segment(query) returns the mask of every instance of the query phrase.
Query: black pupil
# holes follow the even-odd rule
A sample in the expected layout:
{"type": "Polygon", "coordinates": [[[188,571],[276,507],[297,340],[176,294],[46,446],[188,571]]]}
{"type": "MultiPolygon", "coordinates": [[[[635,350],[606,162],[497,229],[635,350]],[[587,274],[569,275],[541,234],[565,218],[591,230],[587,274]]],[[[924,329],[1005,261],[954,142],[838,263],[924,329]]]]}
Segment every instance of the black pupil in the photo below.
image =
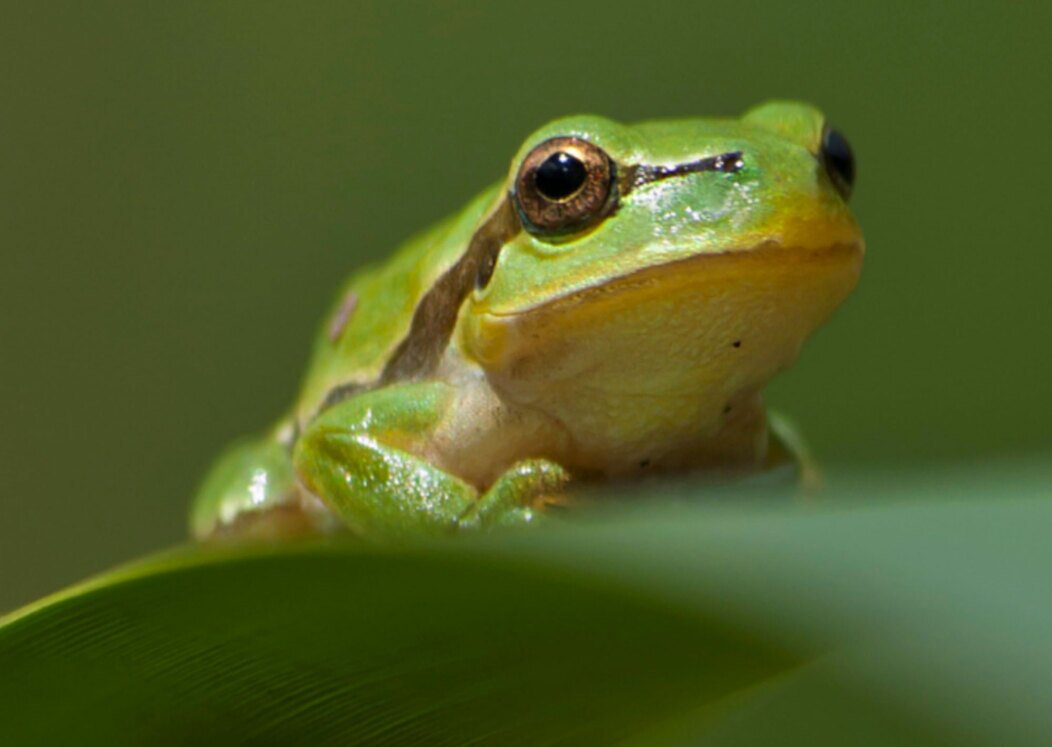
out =
{"type": "Polygon", "coordinates": [[[853,185],[855,178],[855,161],[850,145],[844,136],[835,129],[828,129],[825,135],[823,143],[823,158],[832,176],[842,182],[844,187],[848,189],[853,185]]]}
{"type": "Polygon", "coordinates": [[[580,160],[565,152],[557,152],[548,157],[535,171],[535,184],[540,194],[551,200],[562,200],[574,195],[585,183],[587,176],[586,168],[580,160]]]}

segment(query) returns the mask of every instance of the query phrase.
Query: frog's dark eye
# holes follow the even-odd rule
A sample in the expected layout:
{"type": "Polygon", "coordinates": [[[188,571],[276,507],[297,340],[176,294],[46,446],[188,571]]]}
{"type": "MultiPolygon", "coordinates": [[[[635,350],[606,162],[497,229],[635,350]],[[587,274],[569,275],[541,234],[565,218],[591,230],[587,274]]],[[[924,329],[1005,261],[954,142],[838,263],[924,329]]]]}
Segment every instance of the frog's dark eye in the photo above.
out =
{"type": "Polygon", "coordinates": [[[826,170],[837,189],[846,201],[849,197],[852,190],[855,178],[855,162],[852,150],[847,140],[838,130],[827,127],[823,133],[820,158],[826,170]]]}
{"type": "Polygon", "coordinates": [[[532,234],[548,236],[564,234],[584,229],[610,213],[615,205],[614,166],[610,158],[601,148],[582,139],[573,137],[558,137],[542,142],[526,155],[520,167],[513,188],[513,198],[523,224],[532,234]]]}

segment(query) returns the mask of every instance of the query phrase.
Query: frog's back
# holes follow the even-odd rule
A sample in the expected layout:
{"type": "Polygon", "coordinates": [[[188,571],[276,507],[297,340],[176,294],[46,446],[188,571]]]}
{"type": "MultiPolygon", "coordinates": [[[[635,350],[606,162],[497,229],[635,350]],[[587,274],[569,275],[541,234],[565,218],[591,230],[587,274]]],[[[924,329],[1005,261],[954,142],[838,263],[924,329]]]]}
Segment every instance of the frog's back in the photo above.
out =
{"type": "Polygon", "coordinates": [[[420,300],[442,273],[455,263],[465,249],[474,229],[493,203],[499,187],[493,187],[477,197],[460,214],[439,223],[408,240],[384,263],[366,268],[352,276],[343,286],[316,336],[311,361],[296,408],[300,421],[309,420],[335,392],[348,392],[375,385],[391,355],[409,332],[413,313],[420,300]]]}

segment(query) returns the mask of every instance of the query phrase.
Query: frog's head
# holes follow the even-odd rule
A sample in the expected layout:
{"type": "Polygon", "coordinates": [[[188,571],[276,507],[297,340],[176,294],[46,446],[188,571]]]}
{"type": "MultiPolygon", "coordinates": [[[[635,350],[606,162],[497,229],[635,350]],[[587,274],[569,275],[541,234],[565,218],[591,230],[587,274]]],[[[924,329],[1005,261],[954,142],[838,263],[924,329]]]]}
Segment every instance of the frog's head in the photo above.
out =
{"type": "Polygon", "coordinates": [[[516,224],[502,235],[496,260],[484,266],[465,312],[462,345],[506,392],[533,400],[541,387],[586,376],[589,386],[647,395],[696,396],[700,388],[719,389],[718,401],[746,389],[758,389],[772,374],[791,363],[804,339],[842,302],[856,283],[863,252],[863,239],[847,204],[855,169],[846,140],[810,105],[776,101],[757,107],[738,119],[693,119],[624,125],[591,115],[554,120],[527,138],[513,162],[503,193],[505,222],[516,224]]]}

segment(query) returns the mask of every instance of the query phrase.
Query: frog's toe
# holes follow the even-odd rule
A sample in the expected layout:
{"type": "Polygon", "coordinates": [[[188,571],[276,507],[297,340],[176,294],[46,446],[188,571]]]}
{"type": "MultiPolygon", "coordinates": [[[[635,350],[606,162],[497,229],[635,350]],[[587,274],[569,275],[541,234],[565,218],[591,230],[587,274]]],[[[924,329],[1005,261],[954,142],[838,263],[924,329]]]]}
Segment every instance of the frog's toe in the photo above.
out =
{"type": "Polygon", "coordinates": [[[564,502],[564,489],[570,478],[569,473],[561,465],[545,459],[529,459],[518,462],[499,477],[493,484],[460,518],[457,523],[458,529],[483,529],[500,526],[520,526],[538,523],[543,516],[546,507],[564,502]]]}

